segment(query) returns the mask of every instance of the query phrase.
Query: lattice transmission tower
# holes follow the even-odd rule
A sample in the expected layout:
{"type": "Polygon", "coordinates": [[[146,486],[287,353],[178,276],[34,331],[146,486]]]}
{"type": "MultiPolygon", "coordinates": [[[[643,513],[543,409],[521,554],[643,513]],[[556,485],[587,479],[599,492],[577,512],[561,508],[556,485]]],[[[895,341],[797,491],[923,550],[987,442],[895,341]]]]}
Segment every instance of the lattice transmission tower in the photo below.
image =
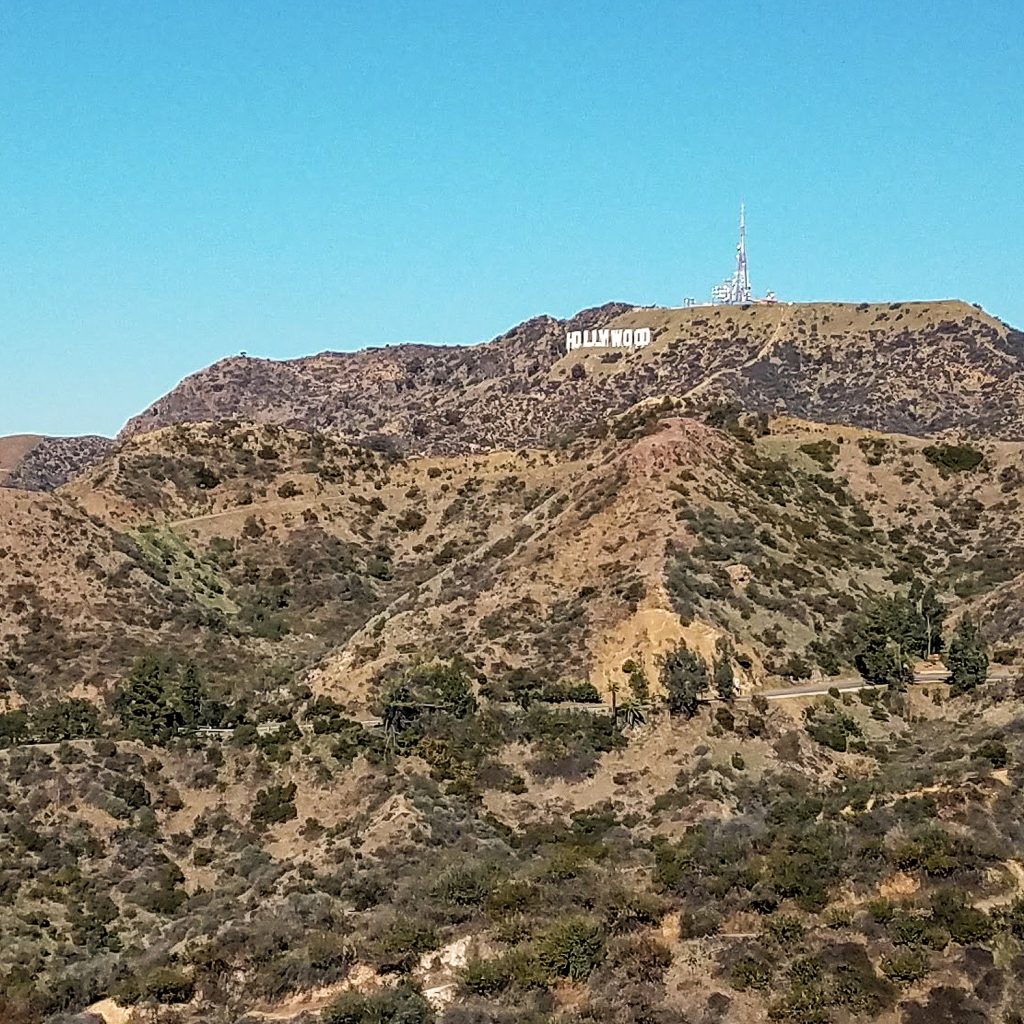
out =
{"type": "Polygon", "coordinates": [[[739,241],[737,247],[737,257],[735,273],[729,279],[714,288],[712,292],[713,302],[725,304],[745,304],[753,302],[753,293],[750,283],[746,247],[745,206],[741,201],[739,225],[739,241]]]}

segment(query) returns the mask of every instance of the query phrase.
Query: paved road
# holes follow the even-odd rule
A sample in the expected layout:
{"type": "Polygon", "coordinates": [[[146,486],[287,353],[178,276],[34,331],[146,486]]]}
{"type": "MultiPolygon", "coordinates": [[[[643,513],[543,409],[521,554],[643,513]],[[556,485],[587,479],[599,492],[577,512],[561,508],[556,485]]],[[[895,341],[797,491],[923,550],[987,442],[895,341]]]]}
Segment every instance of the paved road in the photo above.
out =
{"type": "MultiPolygon", "coordinates": [[[[819,682],[801,684],[788,687],[768,689],[757,692],[768,700],[827,695],[832,688],[844,692],[852,692],[864,689],[870,689],[874,684],[866,683],[861,677],[848,677],[819,682]]],[[[947,682],[949,673],[943,668],[935,668],[916,673],[913,682],[919,684],[947,682]]],[[[991,666],[988,675],[988,681],[1012,678],[1019,669],[1012,666],[991,666]]],[[[738,699],[749,700],[756,694],[749,694],[738,699]]]]}
{"type": "MultiPolygon", "coordinates": [[[[769,700],[823,696],[834,690],[841,692],[852,692],[873,688],[874,684],[865,683],[860,677],[833,678],[826,682],[805,683],[788,687],[768,689],[737,697],[737,702],[749,701],[755,696],[762,696],[769,700]]],[[[611,713],[611,705],[603,702],[563,702],[547,705],[553,710],[611,713]]],[[[917,684],[947,682],[948,671],[936,668],[916,673],[913,681],[917,684]]],[[[991,666],[988,675],[988,681],[1011,679],[1024,670],[1022,666],[991,666]]],[[[225,740],[233,736],[234,729],[202,727],[196,730],[196,735],[225,740]]],[[[365,714],[352,720],[368,729],[380,728],[383,723],[379,717],[365,714]]],[[[57,750],[63,743],[28,740],[13,745],[57,750]]],[[[283,723],[270,722],[257,724],[257,733],[261,736],[270,735],[277,731],[283,723]]],[[[83,740],[62,741],[74,745],[93,741],[83,740]]]]}

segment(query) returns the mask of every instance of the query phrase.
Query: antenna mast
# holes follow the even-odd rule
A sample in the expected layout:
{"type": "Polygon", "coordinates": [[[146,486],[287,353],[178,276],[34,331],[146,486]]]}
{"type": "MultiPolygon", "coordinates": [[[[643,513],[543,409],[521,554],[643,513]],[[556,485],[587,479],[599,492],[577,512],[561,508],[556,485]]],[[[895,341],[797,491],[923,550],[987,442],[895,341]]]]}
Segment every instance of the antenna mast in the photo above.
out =
{"type": "Polygon", "coordinates": [[[732,276],[712,290],[712,302],[718,304],[743,305],[754,301],[749,276],[746,247],[745,204],[741,201],[739,225],[739,241],[737,247],[736,269],[732,276]]]}
{"type": "Polygon", "coordinates": [[[732,301],[738,303],[748,303],[752,301],[752,291],[749,279],[746,249],[745,214],[745,205],[741,200],[739,228],[739,241],[737,249],[737,267],[733,282],[733,294],[732,301]]]}

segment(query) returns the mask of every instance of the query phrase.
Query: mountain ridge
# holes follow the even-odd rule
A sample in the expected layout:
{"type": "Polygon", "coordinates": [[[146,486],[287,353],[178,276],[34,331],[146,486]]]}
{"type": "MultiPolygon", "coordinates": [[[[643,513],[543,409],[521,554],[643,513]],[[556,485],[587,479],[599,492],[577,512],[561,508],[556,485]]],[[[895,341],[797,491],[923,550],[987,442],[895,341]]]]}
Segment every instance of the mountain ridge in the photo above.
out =
{"type": "Polygon", "coordinates": [[[121,438],[173,423],[226,418],[335,432],[349,440],[368,439],[411,454],[442,454],[557,443],[600,419],[661,395],[687,396],[696,404],[737,403],[747,410],[919,435],[959,429],[995,437],[1024,439],[1024,335],[965,302],[946,300],[916,303],[816,303],[670,309],[614,303],[584,311],[565,321],[546,316],[530,319],[491,341],[473,346],[404,345],[275,361],[233,357],[193,374],[125,426],[121,438]],[[610,326],[652,328],[654,343],[638,351],[587,348],[566,354],[562,343],[566,330],[610,326]]]}

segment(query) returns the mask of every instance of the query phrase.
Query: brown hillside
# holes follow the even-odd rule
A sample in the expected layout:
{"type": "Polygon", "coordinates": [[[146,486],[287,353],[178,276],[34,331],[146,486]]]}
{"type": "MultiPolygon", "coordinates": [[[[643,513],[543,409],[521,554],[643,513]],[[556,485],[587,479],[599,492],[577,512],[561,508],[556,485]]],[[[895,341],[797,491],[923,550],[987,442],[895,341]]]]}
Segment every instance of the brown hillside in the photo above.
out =
{"type": "Polygon", "coordinates": [[[43,438],[38,435],[13,435],[0,438],[0,486],[4,486],[12,470],[14,470],[22,460],[43,438]]]}
{"type": "Polygon", "coordinates": [[[332,431],[352,440],[373,437],[412,453],[453,453],[551,444],[644,399],[666,395],[685,399],[698,408],[716,401],[734,401],[750,410],[916,435],[959,429],[981,436],[1023,439],[1024,337],[975,307],[956,301],[882,304],[827,303],[676,309],[638,308],[614,304],[585,312],[566,322],[541,316],[486,344],[468,347],[408,345],[350,353],[328,353],[287,362],[232,357],[194,375],[125,426],[124,437],[173,423],[228,418],[332,431]],[[647,349],[636,353],[595,349],[563,353],[565,330],[609,324],[652,327],[657,340],[647,349]]]}
{"type": "MultiPolygon", "coordinates": [[[[746,660],[741,684],[829,670],[830,654],[842,650],[842,623],[879,593],[893,592],[915,575],[938,582],[953,604],[965,607],[1015,574],[1024,555],[1024,530],[1019,523],[1017,475],[1024,466],[1024,445],[1005,442],[987,446],[984,465],[970,474],[944,474],[928,460],[926,441],[786,420],[774,421],[771,433],[749,444],[689,419],[667,419],[650,435],[605,441],[585,461],[584,471],[551,500],[529,534],[512,531],[497,567],[485,551],[452,564],[365,629],[317,672],[314,685],[337,696],[358,696],[360,682],[387,675],[407,652],[425,647],[440,654],[472,653],[500,675],[520,667],[593,681],[603,693],[623,681],[621,666],[629,658],[643,663],[650,678],[657,677],[657,656],[682,639],[710,660],[719,637],[729,637],[746,660]]],[[[986,623],[995,636],[1020,611],[1011,596],[986,623]]],[[[640,419],[632,429],[643,434],[651,425],[640,419]]]]}
{"type": "MultiPolygon", "coordinates": [[[[325,657],[313,678],[318,689],[366,704],[376,684],[409,659],[461,653],[499,679],[518,669],[553,671],[565,680],[589,680],[607,692],[630,657],[657,675],[656,656],[681,637],[709,657],[718,638],[729,636],[744,655],[743,684],[837,669],[845,661],[841,624],[876,593],[894,592],[916,575],[935,580],[955,606],[966,607],[1015,577],[1024,551],[1018,508],[1024,449],[1018,442],[988,442],[971,471],[950,472],[933,463],[931,441],[782,419],[723,430],[677,415],[669,404],[643,406],[613,423],[605,438],[588,437],[568,449],[400,459],[303,431],[225,423],[181,425],[127,440],[116,453],[60,492],[129,535],[193,600],[220,608],[242,633],[304,658],[325,657]]],[[[990,624],[994,636],[1017,613],[1010,599],[990,624]]]]}
{"type": "Polygon", "coordinates": [[[0,696],[10,697],[15,704],[44,695],[72,692],[96,696],[121,676],[134,657],[150,650],[170,651],[206,640],[199,635],[206,618],[205,610],[170,582],[162,567],[145,556],[131,539],[90,517],[69,500],[49,495],[0,488],[0,696]]]}
{"type": "Polygon", "coordinates": [[[1017,642],[1024,442],[989,440],[959,443],[715,410],[699,421],[679,401],[651,399],[563,447],[408,458],[277,424],[187,423],[132,437],[54,495],[0,490],[0,653],[7,713],[0,716],[0,933],[0,1019],[32,1024],[101,1020],[298,1020],[342,998],[335,1020],[395,1020],[385,1001],[404,998],[417,1021],[532,1020],[646,1021],[813,1020],[828,1024],[1009,1020],[1019,1000],[1022,854],[1018,803],[1024,757],[1020,685],[1003,675],[960,697],[934,683],[793,700],[714,702],[689,717],[662,702],[658,655],[681,639],[709,659],[726,636],[740,687],[851,668],[849,626],[880,595],[905,592],[912,577],[935,583],[952,612],[982,611],[985,630],[1017,642]],[[620,702],[643,690],[627,659],[643,667],[652,692],[629,720],[620,702]],[[594,701],[587,680],[606,694],[619,685],[619,717],[594,701]],[[564,951],[587,958],[578,977],[566,976],[564,951]]]}

